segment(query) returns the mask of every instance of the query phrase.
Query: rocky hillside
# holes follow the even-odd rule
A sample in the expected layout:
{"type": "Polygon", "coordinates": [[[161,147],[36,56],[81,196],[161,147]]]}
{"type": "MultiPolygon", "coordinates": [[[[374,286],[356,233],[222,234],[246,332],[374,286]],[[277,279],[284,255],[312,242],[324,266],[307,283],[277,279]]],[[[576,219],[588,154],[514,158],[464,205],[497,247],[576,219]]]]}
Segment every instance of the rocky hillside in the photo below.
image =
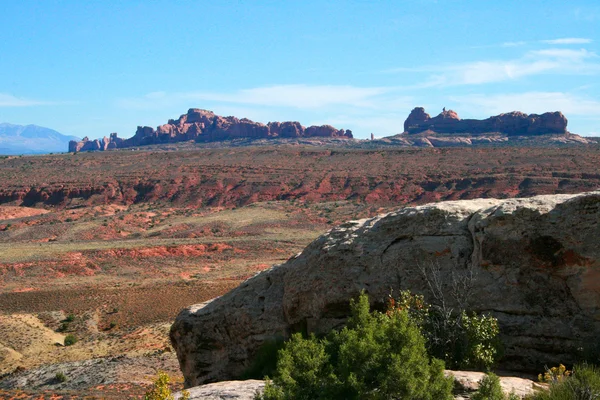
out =
{"type": "Polygon", "coordinates": [[[498,319],[505,352],[503,367],[513,370],[541,371],[547,365],[573,362],[578,355],[595,351],[600,330],[600,295],[598,275],[600,256],[597,240],[600,235],[600,191],[576,195],[557,195],[505,200],[490,199],[444,202],[405,208],[373,218],[345,223],[317,239],[302,252],[285,263],[260,273],[229,293],[206,304],[193,305],[180,313],[171,329],[171,339],[188,387],[204,383],[237,377],[246,369],[262,343],[300,331],[322,333],[343,325],[349,314],[348,300],[364,289],[373,301],[383,304],[390,292],[405,289],[424,294],[433,302],[426,276],[433,273],[448,304],[452,304],[457,287],[451,282],[467,282],[462,290],[469,290],[469,308],[494,315],[498,319]]]}
{"type": "Polygon", "coordinates": [[[147,126],[139,126],[134,136],[128,139],[119,138],[116,132],[100,140],[90,140],[86,137],[81,141],[70,141],[69,146],[69,152],[97,150],[105,150],[155,144],[181,142],[185,141],[210,142],[244,138],[258,139],[267,138],[327,137],[333,137],[349,139],[353,137],[351,131],[347,130],[337,129],[329,125],[304,127],[298,122],[269,122],[267,125],[244,118],[240,119],[231,116],[227,117],[218,116],[211,111],[199,109],[189,109],[187,113],[182,115],[176,120],[169,120],[167,124],[161,125],[155,129],[147,126]]]}
{"type": "Polygon", "coordinates": [[[380,205],[421,204],[433,201],[491,197],[501,198],[559,193],[574,193],[593,190],[600,187],[600,175],[597,168],[600,158],[597,145],[560,148],[473,148],[370,150],[357,150],[298,147],[259,147],[225,148],[188,151],[152,151],[96,152],[34,157],[16,157],[0,159],[0,204],[31,206],[77,207],[82,205],[146,203],[158,201],[186,207],[217,206],[231,207],[272,200],[297,200],[311,202],[346,200],[380,205]]]}
{"type": "Polygon", "coordinates": [[[567,118],[560,112],[548,112],[540,115],[534,114],[526,114],[518,111],[497,115],[483,120],[467,119],[460,119],[457,113],[452,110],[444,111],[437,116],[432,118],[421,106],[413,109],[404,124],[404,131],[410,134],[431,131],[438,133],[464,134],[500,133],[510,136],[528,135],[567,134],[567,118]]]}

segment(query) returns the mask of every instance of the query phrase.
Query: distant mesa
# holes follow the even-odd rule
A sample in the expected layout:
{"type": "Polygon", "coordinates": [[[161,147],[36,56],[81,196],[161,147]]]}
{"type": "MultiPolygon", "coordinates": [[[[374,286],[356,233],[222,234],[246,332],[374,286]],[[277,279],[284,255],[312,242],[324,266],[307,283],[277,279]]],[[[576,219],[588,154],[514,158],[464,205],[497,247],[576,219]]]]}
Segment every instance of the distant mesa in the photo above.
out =
{"type": "Polygon", "coordinates": [[[246,139],[317,137],[333,137],[345,139],[354,138],[350,130],[337,129],[329,125],[304,127],[298,122],[269,122],[267,125],[244,118],[240,119],[231,116],[227,117],[218,116],[211,111],[200,109],[189,109],[187,113],[182,115],[176,120],[169,120],[167,124],[161,125],[155,129],[147,126],[139,126],[134,136],[128,139],[119,138],[117,133],[111,133],[108,138],[90,140],[86,137],[81,141],[70,141],[69,146],[69,152],[101,150],[99,151],[155,144],[173,143],[193,140],[199,142],[210,142],[245,138],[246,139]]]}
{"type": "Polygon", "coordinates": [[[409,134],[416,134],[426,131],[430,131],[442,134],[467,134],[500,133],[510,136],[534,136],[550,134],[567,134],[567,118],[560,112],[548,112],[540,115],[536,114],[527,114],[516,111],[502,114],[482,120],[470,119],[460,119],[456,111],[444,109],[438,116],[432,118],[425,111],[423,107],[415,107],[404,123],[404,131],[409,134]]]}

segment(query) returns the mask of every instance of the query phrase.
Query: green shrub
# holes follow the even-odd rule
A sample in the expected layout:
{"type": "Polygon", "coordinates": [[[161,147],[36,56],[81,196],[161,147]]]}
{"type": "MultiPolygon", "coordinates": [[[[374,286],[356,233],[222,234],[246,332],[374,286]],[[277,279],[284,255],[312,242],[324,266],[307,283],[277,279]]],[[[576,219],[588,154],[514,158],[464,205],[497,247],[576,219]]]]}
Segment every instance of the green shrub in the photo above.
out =
{"type": "Polygon", "coordinates": [[[479,387],[478,391],[473,394],[470,400],[517,400],[520,398],[513,393],[508,395],[503,392],[498,376],[492,373],[487,373],[479,382],[479,387]]]}
{"type": "Polygon", "coordinates": [[[488,315],[467,314],[463,309],[459,313],[425,303],[423,295],[415,295],[408,291],[401,291],[399,299],[390,298],[390,306],[407,310],[411,318],[420,328],[426,340],[427,349],[430,355],[443,360],[450,369],[464,369],[489,370],[500,357],[502,347],[498,337],[499,327],[497,319],[488,315]]]}
{"type": "Polygon", "coordinates": [[[499,327],[497,319],[489,315],[478,315],[474,313],[469,317],[464,310],[461,315],[461,322],[465,337],[464,354],[457,360],[462,368],[472,368],[489,370],[499,357],[500,351],[500,343],[498,337],[499,331],[499,327]]]}
{"type": "Polygon", "coordinates": [[[304,339],[301,334],[294,334],[278,353],[277,370],[272,382],[268,380],[264,394],[258,397],[266,400],[309,399],[387,399],[400,398],[408,400],[438,400],[451,399],[452,379],[443,376],[444,363],[437,359],[430,360],[425,347],[425,340],[405,309],[391,308],[387,313],[369,312],[369,299],[363,292],[357,301],[350,301],[352,313],[347,326],[339,332],[334,331],[325,339],[319,339],[314,336],[304,339]]]}
{"type": "Polygon", "coordinates": [[[66,375],[62,372],[57,372],[55,376],[55,381],[59,383],[62,383],[67,381],[67,379],[66,375]]]}
{"type": "MultiPolygon", "coordinates": [[[[144,400],[174,400],[174,396],[171,391],[169,385],[171,380],[168,374],[159,371],[157,379],[154,381],[153,386],[150,390],[145,393],[144,400]]],[[[179,400],[190,400],[190,394],[188,391],[184,390],[179,400]]]]}
{"type": "Polygon", "coordinates": [[[573,367],[572,375],[563,379],[554,381],[550,385],[549,390],[540,392],[532,396],[528,397],[528,400],[593,400],[600,399],[600,368],[590,365],[585,364],[573,367]]]}
{"type": "Polygon", "coordinates": [[[76,336],[72,334],[69,334],[65,336],[64,343],[65,346],[69,346],[74,344],[78,341],[77,340],[76,336]]]}

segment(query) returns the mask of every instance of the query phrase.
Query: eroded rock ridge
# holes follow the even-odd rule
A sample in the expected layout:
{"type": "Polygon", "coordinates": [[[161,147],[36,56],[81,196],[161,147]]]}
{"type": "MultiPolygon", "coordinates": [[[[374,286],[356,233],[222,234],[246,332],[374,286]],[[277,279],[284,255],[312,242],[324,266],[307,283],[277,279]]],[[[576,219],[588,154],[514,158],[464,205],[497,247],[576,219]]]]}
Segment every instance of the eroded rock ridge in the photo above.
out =
{"type": "Polygon", "coordinates": [[[269,122],[267,125],[244,118],[240,119],[232,116],[226,117],[219,116],[211,111],[199,109],[189,109],[187,113],[182,115],[176,120],[169,120],[167,124],[160,125],[156,129],[146,126],[139,126],[134,136],[128,139],[119,138],[117,133],[111,133],[110,136],[102,139],[90,140],[86,137],[81,141],[70,141],[69,146],[69,152],[97,150],[108,150],[154,144],[183,142],[193,140],[199,142],[207,142],[246,138],[252,138],[256,139],[271,138],[321,137],[354,138],[350,130],[337,129],[330,125],[304,127],[298,122],[269,122]]]}
{"type": "Polygon", "coordinates": [[[463,134],[501,133],[511,136],[557,134],[567,134],[567,118],[560,112],[549,112],[541,114],[527,114],[517,111],[505,113],[482,120],[470,119],[460,119],[457,113],[452,110],[445,110],[435,117],[431,117],[422,107],[416,107],[411,112],[404,124],[404,131],[410,134],[420,133],[426,131],[432,131],[438,133],[463,134]]]}
{"type": "Polygon", "coordinates": [[[539,371],[546,365],[573,362],[575,357],[596,344],[600,328],[600,249],[597,244],[600,233],[600,190],[577,195],[548,195],[504,200],[486,199],[452,201],[405,208],[373,218],[345,223],[318,238],[296,257],[257,275],[227,294],[208,303],[189,307],[179,314],[171,330],[171,340],[175,348],[187,387],[239,377],[249,365],[261,345],[268,340],[287,337],[295,331],[323,333],[343,325],[349,314],[348,300],[364,289],[373,301],[382,305],[390,292],[407,289],[431,297],[428,285],[418,266],[435,266],[450,301],[453,277],[474,271],[469,307],[476,311],[493,314],[499,321],[505,349],[503,368],[539,371]]]}

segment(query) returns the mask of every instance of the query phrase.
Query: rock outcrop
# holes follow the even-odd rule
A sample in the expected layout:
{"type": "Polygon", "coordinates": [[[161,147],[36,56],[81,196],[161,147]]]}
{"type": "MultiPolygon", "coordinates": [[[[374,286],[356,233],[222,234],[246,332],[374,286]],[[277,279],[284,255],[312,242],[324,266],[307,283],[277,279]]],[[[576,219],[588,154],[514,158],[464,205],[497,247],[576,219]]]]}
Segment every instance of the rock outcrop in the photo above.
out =
{"type": "MultiPolygon", "coordinates": [[[[479,389],[479,383],[484,377],[486,373],[471,371],[460,371],[446,370],[444,372],[446,376],[452,376],[454,379],[454,386],[455,400],[464,400],[469,399],[471,394],[479,389]]],[[[533,394],[537,391],[547,389],[547,384],[540,383],[524,378],[509,376],[499,376],[500,384],[504,393],[513,393],[520,399],[525,398],[533,394]]]]}
{"type": "MultiPolygon", "coordinates": [[[[260,380],[246,380],[244,381],[225,381],[194,387],[188,390],[190,400],[253,400],[256,393],[262,393],[264,390],[265,382],[260,380]]],[[[479,382],[485,375],[485,373],[469,371],[458,371],[446,370],[444,372],[446,376],[452,376],[455,382],[454,389],[454,400],[466,400],[470,398],[471,394],[479,389],[479,382]]],[[[501,386],[505,393],[513,393],[520,399],[533,394],[536,389],[543,390],[546,386],[527,379],[516,377],[507,377],[503,376],[499,377],[501,386]]],[[[182,399],[183,394],[179,392],[174,395],[176,400],[182,399]]]]}
{"type": "MultiPolygon", "coordinates": [[[[243,381],[229,381],[214,383],[192,388],[188,390],[190,395],[189,400],[254,400],[256,393],[262,393],[264,390],[265,382],[258,380],[247,380],[243,381]]],[[[182,393],[176,393],[174,397],[178,400],[182,399],[182,393]]]]}
{"type": "Polygon", "coordinates": [[[178,315],[170,333],[187,386],[239,377],[248,366],[259,347],[267,340],[287,337],[296,330],[321,333],[343,325],[349,313],[348,300],[365,288],[372,300],[382,306],[391,290],[407,289],[429,296],[428,286],[419,268],[434,266],[450,301],[453,276],[474,272],[469,308],[498,317],[505,348],[504,368],[540,371],[546,365],[572,362],[577,354],[598,343],[600,328],[600,248],[597,244],[600,233],[600,191],[574,195],[550,195],[508,200],[482,199],[443,202],[406,208],[370,219],[348,222],[319,237],[297,256],[248,280],[231,292],[206,304],[190,306],[178,315]]]}
{"type": "Polygon", "coordinates": [[[434,148],[457,147],[534,147],[561,146],[574,146],[596,144],[596,140],[584,137],[571,133],[562,134],[530,135],[509,136],[505,134],[497,133],[470,135],[472,134],[438,134],[431,131],[427,131],[420,134],[400,134],[375,140],[371,142],[371,146],[400,147],[429,147],[434,148]]]}
{"type": "Polygon", "coordinates": [[[421,106],[413,109],[404,124],[404,131],[410,134],[414,134],[429,131],[438,133],[459,134],[501,133],[510,136],[530,135],[535,136],[549,134],[567,134],[567,118],[560,112],[548,112],[540,115],[536,114],[527,114],[520,112],[505,113],[482,120],[468,119],[460,119],[457,113],[452,110],[444,111],[437,116],[432,118],[421,106]]]}
{"type": "Polygon", "coordinates": [[[311,137],[332,137],[346,139],[353,138],[352,132],[348,130],[337,129],[329,125],[304,127],[298,122],[271,122],[267,125],[242,118],[218,116],[211,111],[199,109],[189,109],[187,113],[182,115],[176,120],[169,120],[167,124],[161,125],[155,129],[147,126],[139,126],[134,136],[128,139],[119,138],[117,133],[112,133],[109,138],[90,140],[86,137],[81,141],[70,141],[69,146],[69,152],[85,151],[106,150],[164,143],[173,143],[194,140],[198,142],[210,142],[245,138],[249,139],[311,137]]]}

